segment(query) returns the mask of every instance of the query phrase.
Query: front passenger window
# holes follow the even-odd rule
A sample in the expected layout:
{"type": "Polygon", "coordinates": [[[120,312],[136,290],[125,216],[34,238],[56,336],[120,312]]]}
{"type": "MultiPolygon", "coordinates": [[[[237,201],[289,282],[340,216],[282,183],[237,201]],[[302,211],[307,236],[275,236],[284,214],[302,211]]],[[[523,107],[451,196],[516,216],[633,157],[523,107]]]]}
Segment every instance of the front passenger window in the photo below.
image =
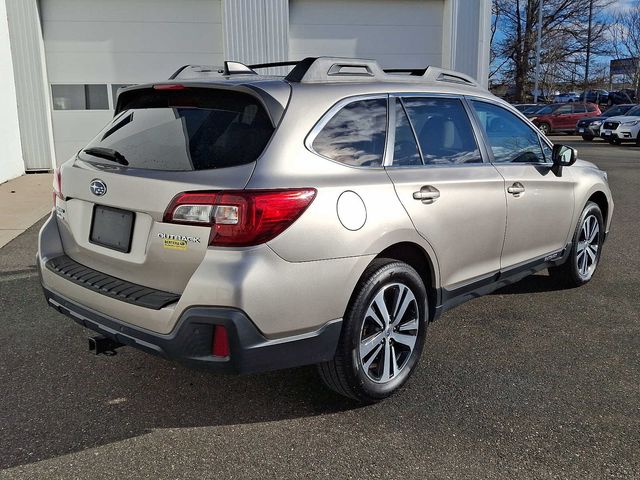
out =
{"type": "Polygon", "coordinates": [[[544,163],[545,159],[537,132],[514,114],[505,109],[489,103],[481,101],[472,100],[471,102],[475,110],[488,139],[496,163],[544,163]]]}

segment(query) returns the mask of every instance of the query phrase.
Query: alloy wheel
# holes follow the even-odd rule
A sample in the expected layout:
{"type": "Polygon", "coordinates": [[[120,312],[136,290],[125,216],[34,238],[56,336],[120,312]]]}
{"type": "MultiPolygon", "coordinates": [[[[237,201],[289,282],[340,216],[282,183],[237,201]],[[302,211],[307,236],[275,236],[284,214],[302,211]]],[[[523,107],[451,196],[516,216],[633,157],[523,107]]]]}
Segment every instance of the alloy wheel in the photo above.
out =
{"type": "Polygon", "coordinates": [[[418,336],[419,322],[419,310],[415,295],[408,286],[401,283],[393,283],[383,287],[378,291],[369,305],[361,328],[358,353],[360,366],[369,379],[377,383],[385,383],[396,377],[406,366],[414,350],[418,336]]]}
{"type": "Polygon", "coordinates": [[[590,278],[595,269],[598,259],[598,253],[600,238],[600,227],[597,219],[595,215],[588,215],[584,220],[581,227],[576,250],[576,262],[579,274],[583,278],[590,278]]]}

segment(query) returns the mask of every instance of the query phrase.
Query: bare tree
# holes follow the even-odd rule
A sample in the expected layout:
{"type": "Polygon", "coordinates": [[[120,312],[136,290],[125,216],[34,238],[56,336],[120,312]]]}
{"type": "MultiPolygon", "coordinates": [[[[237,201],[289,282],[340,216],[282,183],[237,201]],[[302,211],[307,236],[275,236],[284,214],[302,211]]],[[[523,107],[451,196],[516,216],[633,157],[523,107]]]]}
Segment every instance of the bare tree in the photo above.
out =
{"type": "Polygon", "coordinates": [[[635,69],[632,68],[626,75],[627,79],[632,84],[638,98],[640,86],[640,0],[636,0],[628,9],[618,11],[614,17],[614,21],[611,27],[611,34],[613,50],[617,59],[635,59],[635,69]]]}
{"type": "MultiPolygon", "coordinates": [[[[593,18],[590,42],[591,53],[598,55],[606,41],[607,24],[600,18],[605,9],[613,0],[545,0],[543,9],[542,32],[542,51],[541,60],[543,72],[552,68],[559,76],[552,81],[559,82],[563,74],[570,73],[575,80],[575,71],[578,59],[585,52],[588,41],[587,29],[590,3],[593,2],[593,18]]],[[[523,101],[527,93],[533,71],[535,48],[540,0],[494,0],[494,17],[497,33],[493,38],[493,64],[495,72],[512,81],[514,86],[513,95],[516,100],[523,101]]]]}

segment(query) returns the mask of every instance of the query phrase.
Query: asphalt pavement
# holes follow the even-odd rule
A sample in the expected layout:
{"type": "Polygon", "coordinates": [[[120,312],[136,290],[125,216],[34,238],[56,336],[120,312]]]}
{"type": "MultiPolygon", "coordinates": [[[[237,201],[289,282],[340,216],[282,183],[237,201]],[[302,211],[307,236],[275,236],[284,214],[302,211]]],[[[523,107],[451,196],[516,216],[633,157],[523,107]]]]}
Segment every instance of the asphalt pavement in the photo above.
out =
{"type": "Polygon", "coordinates": [[[607,170],[615,201],[613,226],[594,280],[582,288],[561,291],[543,272],[507,288],[454,309],[430,326],[423,361],[403,392],[377,405],[361,407],[322,388],[313,367],[242,377],[222,376],[196,371],[124,347],[115,357],[93,356],[87,350],[88,332],[46,306],[34,267],[38,224],[0,250],[0,478],[215,478],[450,479],[475,478],[640,478],[640,147],[581,142],[577,137],[558,137],[553,140],[578,146],[579,156],[607,170]]]}

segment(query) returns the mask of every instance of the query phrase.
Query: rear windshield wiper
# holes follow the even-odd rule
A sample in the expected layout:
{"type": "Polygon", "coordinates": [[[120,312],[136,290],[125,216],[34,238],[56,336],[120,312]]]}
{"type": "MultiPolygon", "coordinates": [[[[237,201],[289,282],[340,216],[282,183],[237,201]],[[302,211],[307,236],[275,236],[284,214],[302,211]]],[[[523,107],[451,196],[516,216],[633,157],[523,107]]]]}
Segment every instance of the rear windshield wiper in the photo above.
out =
{"type": "Polygon", "coordinates": [[[125,166],[129,165],[129,163],[123,155],[117,151],[113,149],[101,147],[89,147],[91,148],[84,149],[83,152],[84,153],[97,157],[113,161],[125,166]]]}

